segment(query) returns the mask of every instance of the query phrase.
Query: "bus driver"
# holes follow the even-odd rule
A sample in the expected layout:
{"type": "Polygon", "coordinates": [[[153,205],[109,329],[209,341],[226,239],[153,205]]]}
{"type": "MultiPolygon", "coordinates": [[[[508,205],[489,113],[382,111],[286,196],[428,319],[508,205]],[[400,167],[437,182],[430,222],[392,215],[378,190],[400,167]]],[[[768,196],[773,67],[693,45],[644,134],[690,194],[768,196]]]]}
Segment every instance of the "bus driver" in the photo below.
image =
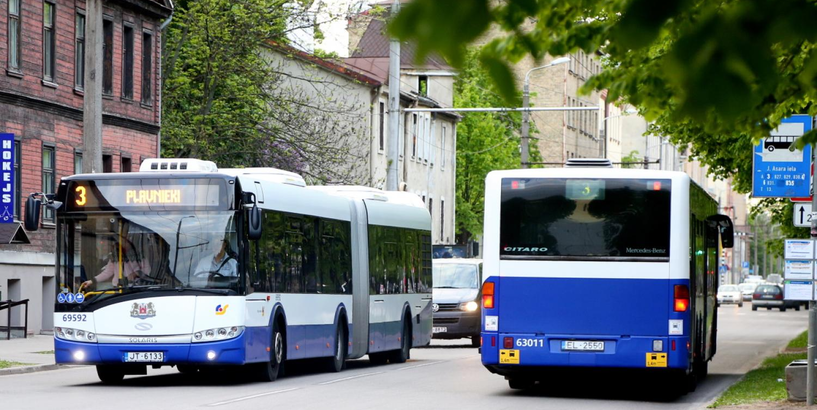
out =
{"type": "Polygon", "coordinates": [[[99,283],[105,281],[110,280],[113,288],[119,287],[120,271],[117,254],[122,254],[121,269],[122,277],[131,282],[142,276],[149,276],[151,267],[150,262],[136,251],[130,241],[126,239],[121,242],[121,253],[119,252],[118,242],[111,238],[112,247],[114,255],[108,262],[98,275],[82,283],[81,287],[90,290],[96,289],[99,283]]]}

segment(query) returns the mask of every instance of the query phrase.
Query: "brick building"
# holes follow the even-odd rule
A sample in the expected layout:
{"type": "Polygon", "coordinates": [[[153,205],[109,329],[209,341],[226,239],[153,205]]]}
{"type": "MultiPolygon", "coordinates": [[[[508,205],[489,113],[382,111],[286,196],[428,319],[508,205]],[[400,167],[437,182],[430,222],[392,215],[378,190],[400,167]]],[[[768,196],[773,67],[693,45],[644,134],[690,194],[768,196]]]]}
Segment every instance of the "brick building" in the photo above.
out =
{"type": "MultiPolygon", "coordinates": [[[[0,4],[0,133],[13,133],[15,137],[15,220],[20,222],[26,196],[32,192],[54,192],[61,177],[80,172],[83,152],[83,104],[85,33],[85,2],[80,0],[3,0],[0,4]]],[[[105,172],[135,171],[143,159],[157,156],[159,148],[160,114],[160,85],[161,23],[171,15],[170,0],[105,0],[103,4],[103,70],[102,77],[103,99],[103,168],[105,172]]],[[[42,229],[27,236],[14,227],[0,230],[0,258],[0,299],[29,299],[29,333],[50,330],[56,287],[53,270],[55,242],[53,211],[43,211],[42,229]]],[[[12,325],[24,321],[21,310],[12,316],[12,325]]],[[[5,325],[5,313],[0,320],[0,326],[5,325]]]]}

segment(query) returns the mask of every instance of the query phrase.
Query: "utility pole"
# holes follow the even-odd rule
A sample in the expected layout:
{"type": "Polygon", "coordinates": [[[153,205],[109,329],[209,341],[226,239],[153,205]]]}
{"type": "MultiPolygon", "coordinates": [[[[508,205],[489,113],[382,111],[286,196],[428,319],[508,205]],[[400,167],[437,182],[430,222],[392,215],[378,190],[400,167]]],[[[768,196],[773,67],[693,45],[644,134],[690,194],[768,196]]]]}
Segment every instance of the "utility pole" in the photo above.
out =
{"type": "MultiPolygon", "coordinates": [[[[817,330],[817,305],[813,299],[809,303],[807,357],[808,364],[807,369],[807,384],[806,393],[808,406],[812,406],[814,402],[815,372],[814,370],[815,362],[815,344],[817,344],[817,336],[815,333],[817,330]]],[[[817,239],[817,218],[812,218],[810,234],[812,240],[817,239]]],[[[812,189],[812,210],[817,209],[817,198],[812,189]]],[[[817,149],[817,144],[812,144],[812,165],[817,158],[815,152],[817,149]]]]}
{"type": "MultiPolygon", "coordinates": [[[[389,65],[389,131],[386,187],[386,191],[398,191],[398,186],[399,136],[400,104],[400,64],[401,56],[400,43],[398,39],[391,37],[390,42],[389,65]]],[[[396,16],[399,11],[400,5],[400,0],[395,0],[392,6],[391,13],[392,17],[396,16]]]]}
{"type": "Polygon", "coordinates": [[[85,52],[84,61],[85,66],[84,81],[83,120],[83,142],[84,146],[82,168],[82,173],[93,173],[102,172],[102,111],[103,41],[102,0],[86,0],[85,52]]]}

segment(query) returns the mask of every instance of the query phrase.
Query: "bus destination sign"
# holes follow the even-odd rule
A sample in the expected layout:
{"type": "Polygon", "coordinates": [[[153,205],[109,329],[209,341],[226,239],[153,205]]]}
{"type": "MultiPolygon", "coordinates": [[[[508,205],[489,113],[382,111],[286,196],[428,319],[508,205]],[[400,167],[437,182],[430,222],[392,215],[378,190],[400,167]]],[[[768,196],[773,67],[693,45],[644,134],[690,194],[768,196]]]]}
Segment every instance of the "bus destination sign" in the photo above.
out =
{"type": "Polygon", "coordinates": [[[192,179],[158,180],[117,180],[71,181],[68,190],[67,211],[77,211],[130,210],[164,210],[188,208],[205,209],[229,209],[230,204],[227,197],[220,194],[227,189],[225,181],[220,179],[206,178],[192,179]]]}

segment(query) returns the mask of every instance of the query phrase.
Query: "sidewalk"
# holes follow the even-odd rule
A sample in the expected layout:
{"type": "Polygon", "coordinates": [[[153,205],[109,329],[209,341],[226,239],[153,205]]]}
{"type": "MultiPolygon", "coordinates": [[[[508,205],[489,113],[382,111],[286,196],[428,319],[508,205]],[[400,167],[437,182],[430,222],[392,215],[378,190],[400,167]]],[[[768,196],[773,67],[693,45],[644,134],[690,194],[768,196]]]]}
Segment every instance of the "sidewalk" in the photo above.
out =
{"type": "Polygon", "coordinates": [[[26,338],[17,338],[9,340],[4,339],[0,340],[0,360],[24,363],[23,365],[0,369],[0,376],[4,375],[25,373],[37,371],[58,369],[60,365],[55,364],[54,353],[37,353],[40,352],[51,352],[54,348],[54,337],[50,335],[30,335],[26,338]]]}

